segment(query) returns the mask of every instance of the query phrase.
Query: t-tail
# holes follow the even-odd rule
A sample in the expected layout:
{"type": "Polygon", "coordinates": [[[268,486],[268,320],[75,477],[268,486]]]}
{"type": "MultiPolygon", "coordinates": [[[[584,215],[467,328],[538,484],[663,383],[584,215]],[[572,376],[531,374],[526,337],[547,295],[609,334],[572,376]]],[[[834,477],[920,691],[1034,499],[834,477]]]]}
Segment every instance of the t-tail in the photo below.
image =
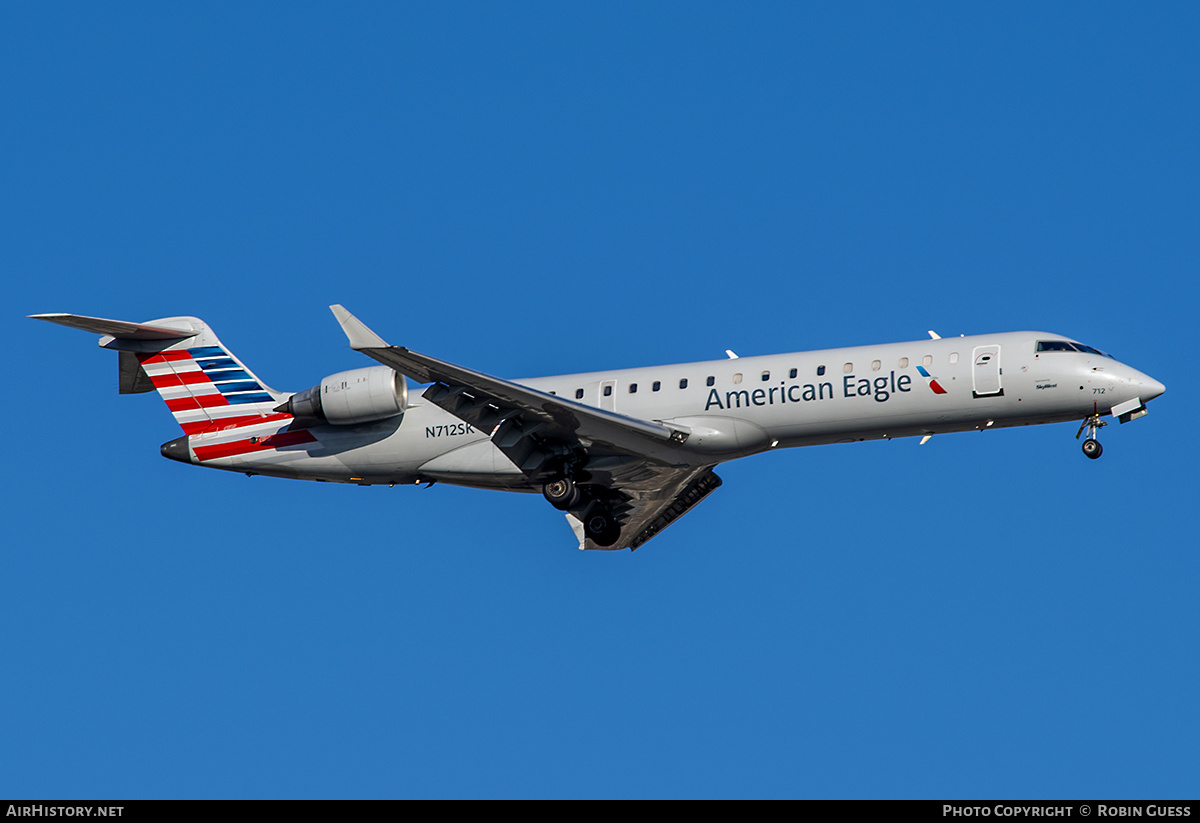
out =
{"type": "Polygon", "coordinates": [[[119,389],[121,394],[157,391],[186,435],[207,434],[277,420],[289,420],[291,415],[273,410],[289,395],[271,390],[222,344],[207,324],[195,317],[169,317],[142,323],[132,323],[78,315],[56,313],[34,315],[30,317],[100,334],[99,346],[119,352],[119,389]]]}

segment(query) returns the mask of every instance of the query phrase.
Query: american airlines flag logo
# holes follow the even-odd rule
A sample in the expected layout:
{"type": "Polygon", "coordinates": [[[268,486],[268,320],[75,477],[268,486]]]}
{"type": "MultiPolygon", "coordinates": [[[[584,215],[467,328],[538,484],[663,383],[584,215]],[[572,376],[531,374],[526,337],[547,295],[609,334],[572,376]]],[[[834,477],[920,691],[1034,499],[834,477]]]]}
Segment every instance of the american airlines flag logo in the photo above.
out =
{"type": "Polygon", "coordinates": [[[947,392],[938,382],[936,378],[930,376],[929,372],[922,366],[917,367],[919,373],[928,380],[930,389],[936,394],[946,394],[947,392]]]}

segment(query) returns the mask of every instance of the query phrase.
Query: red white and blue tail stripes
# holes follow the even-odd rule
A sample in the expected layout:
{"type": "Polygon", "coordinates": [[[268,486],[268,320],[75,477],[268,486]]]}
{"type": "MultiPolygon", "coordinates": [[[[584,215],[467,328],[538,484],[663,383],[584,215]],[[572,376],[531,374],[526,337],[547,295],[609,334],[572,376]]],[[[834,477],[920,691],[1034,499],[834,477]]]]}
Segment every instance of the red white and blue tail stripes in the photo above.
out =
{"type": "Polygon", "coordinates": [[[189,439],[196,461],[223,464],[242,455],[316,442],[308,429],[289,429],[292,415],[273,411],[280,400],[221,345],[206,345],[138,355],[141,365],[189,439]]]}
{"type": "Polygon", "coordinates": [[[290,415],[274,412],[273,408],[278,402],[256,377],[222,347],[209,345],[190,348],[168,349],[158,353],[138,355],[140,364],[185,433],[190,435],[277,420],[290,420],[290,415]]]}

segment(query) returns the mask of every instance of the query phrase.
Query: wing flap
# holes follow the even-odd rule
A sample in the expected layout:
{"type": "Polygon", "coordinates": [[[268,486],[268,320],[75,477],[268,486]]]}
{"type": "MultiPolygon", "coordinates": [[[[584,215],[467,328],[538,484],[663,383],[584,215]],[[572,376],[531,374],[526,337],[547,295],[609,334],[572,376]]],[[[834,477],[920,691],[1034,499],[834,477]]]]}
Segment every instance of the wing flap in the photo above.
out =
{"type": "Polygon", "coordinates": [[[638,524],[640,528],[629,542],[629,549],[635,550],[658,534],[676,520],[688,512],[714,491],[722,485],[722,480],[709,468],[691,480],[678,494],[654,507],[650,507],[639,513],[638,524]]]}

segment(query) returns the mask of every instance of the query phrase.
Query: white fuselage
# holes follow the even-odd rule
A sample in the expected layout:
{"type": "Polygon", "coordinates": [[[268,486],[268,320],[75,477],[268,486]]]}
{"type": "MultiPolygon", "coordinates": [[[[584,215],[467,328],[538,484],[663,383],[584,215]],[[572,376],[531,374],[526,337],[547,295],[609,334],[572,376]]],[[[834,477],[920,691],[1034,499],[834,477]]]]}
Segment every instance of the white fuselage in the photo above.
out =
{"type": "MultiPolygon", "coordinates": [[[[1163,384],[1103,354],[1086,351],[1037,351],[1038,341],[1066,341],[1060,334],[1013,332],[525,379],[516,382],[562,398],[642,420],[663,421],[691,432],[679,452],[679,465],[711,465],[770,449],[1079,420],[1139,397],[1143,403],[1164,392],[1163,384]]],[[[362,425],[309,427],[306,441],[243,454],[202,458],[197,455],[222,453],[222,442],[288,434],[278,423],[191,436],[191,462],[246,473],[365,484],[439,481],[471,486],[528,491],[538,490],[489,439],[490,432],[479,431],[410,390],[410,405],[400,416],[362,425]]]]}

